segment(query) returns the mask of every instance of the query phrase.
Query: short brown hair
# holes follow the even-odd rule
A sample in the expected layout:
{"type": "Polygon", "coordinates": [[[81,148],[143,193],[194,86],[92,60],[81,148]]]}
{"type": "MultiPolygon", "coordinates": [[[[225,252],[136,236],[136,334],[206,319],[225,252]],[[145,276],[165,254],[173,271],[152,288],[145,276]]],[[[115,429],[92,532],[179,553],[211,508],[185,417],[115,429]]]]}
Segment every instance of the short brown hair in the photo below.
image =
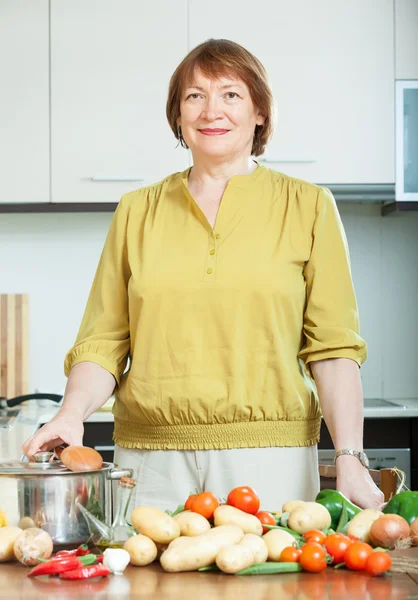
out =
{"type": "Polygon", "coordinates": [[[252,101],[265,119],[264,125],[256,125],[255,129],[251,154],[258,157],[264,152],[265,148],[273,133],[274,109],[274,99],[268,80],[267,72],[259,60],[242,46],[232,41],[224,39],[210,39],[196,47],[184,58],[173,74],[170,81],[166,109],[166,113],[169,124],[175,136],[184,148],[188,148],[177,125],[177,120],[180,115],[180,105],[181,95],[186,86],[192,83],[194,74],[196,69],[201,70],[204,75],[211,78],[234,75],[246,83],[249,89],[252,101]]]}

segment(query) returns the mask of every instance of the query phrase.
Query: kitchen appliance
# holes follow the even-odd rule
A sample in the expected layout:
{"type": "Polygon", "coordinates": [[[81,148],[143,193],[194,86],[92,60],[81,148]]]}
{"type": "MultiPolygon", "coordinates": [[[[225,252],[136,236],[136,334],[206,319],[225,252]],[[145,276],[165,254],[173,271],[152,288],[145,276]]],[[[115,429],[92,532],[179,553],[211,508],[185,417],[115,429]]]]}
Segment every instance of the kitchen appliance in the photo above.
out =
{"type": "Polygon", "coordinates": [[[28,394],[9,399],[0,397],[0,429],[9,429],[12,427],[15,420],[19,414],[20,408],[11,408],[17,406],[23,402],[30,400],[51,400],[58,403],[62,400],[63,396],[57,394],[45,393],[44,394],[36,393],[34,394],[28,394]]]}
{"type": "Polygon", "coordinates": [[[29,389],[29,315],[28,296],[24,294],[0,294],[0,397],[11,397],[27,393],[29,389]]]}
{"type": "Polygon", "coordinates": [[[414,80],[400,80],[396,82],[396,99],[395,103],[396,123],[396,200],[401,202],[418,200],[418,149],[417,142],[418,120],[418,81],[414,80]]]}
{"type": "Polygon", "coordinates": [[[49,533],[55,546],[78,545],[87,541],[90,535],[88,523],[76,504],[79,503],[102,522],[111,525],[112,517],[112,481],[125,477],[132,477],[132,469],[117,468],[111,463],[103,463],[102,469],[85,472],[75,472],[68,469],[59,461],[53,461],[53,452],[39,452],[33,456],[33,462],[13,461],[0,463],[0,507],[6,514],[10,525],[17,525],[23,517],[29,517],[33,522],[33,526],[43,529],[49,533]]]}

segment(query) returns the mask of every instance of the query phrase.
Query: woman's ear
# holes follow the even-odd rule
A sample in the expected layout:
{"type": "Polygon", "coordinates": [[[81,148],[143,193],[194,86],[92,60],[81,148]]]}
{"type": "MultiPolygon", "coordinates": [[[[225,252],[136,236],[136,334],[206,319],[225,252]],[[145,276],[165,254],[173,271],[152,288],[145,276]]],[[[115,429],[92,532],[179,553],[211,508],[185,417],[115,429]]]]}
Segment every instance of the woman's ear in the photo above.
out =
{"type": "Polygon", "coordinates": [[[264,125],[266,118],[260,113],[258,113],[256,119],[256,125],[264,125]]]}

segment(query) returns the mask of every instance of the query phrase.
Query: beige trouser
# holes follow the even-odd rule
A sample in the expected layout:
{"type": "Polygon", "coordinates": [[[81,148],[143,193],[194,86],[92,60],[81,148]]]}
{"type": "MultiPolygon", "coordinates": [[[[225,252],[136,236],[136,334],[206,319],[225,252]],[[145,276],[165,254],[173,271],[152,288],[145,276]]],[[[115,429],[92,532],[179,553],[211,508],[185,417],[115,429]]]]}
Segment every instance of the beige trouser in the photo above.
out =
{"type": "Polygon", "coordinates": [[[308,501],[314,501],[319,489],[318,457],[316,445],[305,447],[282,447],[194,451],[188,451],[126,449],[116,445],[114,462],[120,467],[133,469],[136,486],[133,491],[128,516],[134,507],[142,505],[152,506],[165,510],[175,510],[177,506],[184,503],[190,493],[210,491],[222,499],[226,499],[228,494],[234,487],[247,485],[254,488],[261,500],[261,510],[278,511],[286,501],[298,499],[308,501]]]}

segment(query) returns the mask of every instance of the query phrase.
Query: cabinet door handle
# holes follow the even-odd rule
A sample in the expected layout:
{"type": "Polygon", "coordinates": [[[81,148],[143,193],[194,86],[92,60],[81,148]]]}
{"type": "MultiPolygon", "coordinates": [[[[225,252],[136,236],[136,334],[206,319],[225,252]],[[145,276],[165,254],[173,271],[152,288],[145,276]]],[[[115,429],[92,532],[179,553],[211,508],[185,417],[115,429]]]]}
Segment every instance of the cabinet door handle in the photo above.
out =
{"type": "Polygon", "coordinates": [[[143,182],[144,178],[140,176],[124,176],[126,177],[118,176],[93,176],[89,179],[94,182],[143,182]]]}
{"type": "Polygon", "coordinates": [[[259,160],[260,162],[269,163],[313,163],[317,162],[317,160],[312,158],[302,158],[304,157],[299,158],[293,157],[295,158],[289,157],[276,157],[278,158],[270,157],[261,157],[259,160]]]}
{"type": "Polygon", "coordinates": [[[94,446],[94,449],[99,452],[102,451],[114,451],[115,447],[114,445],[96,445],[98,446],[94,446]]]}

